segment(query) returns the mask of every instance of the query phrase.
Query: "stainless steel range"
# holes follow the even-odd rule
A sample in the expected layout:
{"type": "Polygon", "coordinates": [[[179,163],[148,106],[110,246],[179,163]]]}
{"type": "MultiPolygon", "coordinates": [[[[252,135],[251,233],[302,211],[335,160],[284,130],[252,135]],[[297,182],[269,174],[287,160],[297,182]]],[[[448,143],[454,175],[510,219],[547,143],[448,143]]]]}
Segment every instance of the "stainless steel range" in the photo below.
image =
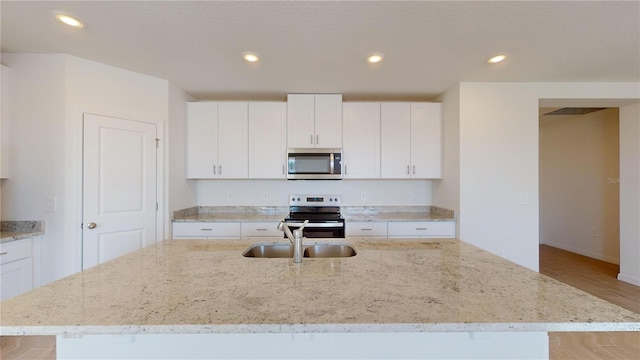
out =
{"type": "Polygon", "coordinates": [[[310,221],[303,229],[303,236],[310,238],[345,238],[345,221],[340,212],[341,200],[341,195],[322,195],[294,194],[289,197],[290,212],[288,216],[285,220],[291,231],[298,229],[306,219],[310,221]]]}

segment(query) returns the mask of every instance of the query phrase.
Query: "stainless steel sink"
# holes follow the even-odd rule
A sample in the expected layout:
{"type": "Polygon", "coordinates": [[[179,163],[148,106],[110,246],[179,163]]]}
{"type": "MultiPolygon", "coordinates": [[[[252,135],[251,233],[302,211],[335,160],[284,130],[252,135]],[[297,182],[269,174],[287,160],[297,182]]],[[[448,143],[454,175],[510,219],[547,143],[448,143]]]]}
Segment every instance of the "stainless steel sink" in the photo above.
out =
{"type": "Polygon", "coordinates": [[[304,254],[304,257],[315,258],[324,258],[347,257],[351,257],[356,255],[356,252],[354,248],[348,245],[342,244],[333,244],[321,245],[317,244],[305,247],[303,254],[304,254]]]}
{"type": "MultiPolygon", "coordinates": [[[[347,244],[313,244],[309,245],[305,245],[303,252],[305,258],[328,258],[351,257],[355,256],[357,254],[354,248],[347,244]]],[[[260,258],[293,258],[293,247],[290,243],[260,244],[261,243],[252,245],[241,254],[245,257],[260,258]]]]}
{"type": "Polygon", "coordinates": [[[251,246],[244,251],[242,255],[245,257],[264,258],[293,258],[293,247],[288,243],[283,243],[281,244],[255,244],[251,246]]]}

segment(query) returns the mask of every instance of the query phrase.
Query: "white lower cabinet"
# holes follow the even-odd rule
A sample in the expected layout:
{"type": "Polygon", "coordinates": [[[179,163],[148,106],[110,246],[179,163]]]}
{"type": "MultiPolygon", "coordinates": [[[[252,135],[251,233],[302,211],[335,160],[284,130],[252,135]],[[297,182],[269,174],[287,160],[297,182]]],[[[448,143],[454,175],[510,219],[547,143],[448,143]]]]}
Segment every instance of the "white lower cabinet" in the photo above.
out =
{"type": "Polygon", "coordinates": [[[173,222],[173,238],[176,239],[203,238],[240,238],[241,234],[241,222],[173,222]]]}
{"type": "Polygon", "coordinates": [[[390,221],[388,224],[388,237],[409,238],[433,237],[436,238],[453,238],[455,235],[455,222],[436,221],[422,222],[402,222],[390,221]]]}
{"type": "Polygon", "coordinates": [[[30,290],[33,288],[33,275],[32,238],[17,240],[0,244],[0,288],[1,286],[0,300],[5,300],[30,290]]]}
{"type": "Polygon", "coordinates": [[[345,225],[345,232],[347,237],[387,237],[387,222],[347,222],[345,225]]]}
{"type": "Polygon", "coordinates": [[[277,222],[243,222],[241,226],[241,232],[242,238],[265,237],[269,237],[281,239],[285,236],[282,231],[277,230],[277,222]]]}

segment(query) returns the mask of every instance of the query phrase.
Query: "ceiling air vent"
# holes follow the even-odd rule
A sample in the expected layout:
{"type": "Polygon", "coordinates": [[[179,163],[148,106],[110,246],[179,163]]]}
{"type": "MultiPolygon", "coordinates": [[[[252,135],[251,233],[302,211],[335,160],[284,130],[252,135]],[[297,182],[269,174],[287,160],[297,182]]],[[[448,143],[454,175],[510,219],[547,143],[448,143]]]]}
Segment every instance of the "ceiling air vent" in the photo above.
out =
{"type": "Polygon", "coordinates": [[[545,114],[543,115],[582,115],[601,110],[605,109],[607,108],[602,108],[580,107],[566,107],[568,108],[563,108],[552,111],[545,114]]]}

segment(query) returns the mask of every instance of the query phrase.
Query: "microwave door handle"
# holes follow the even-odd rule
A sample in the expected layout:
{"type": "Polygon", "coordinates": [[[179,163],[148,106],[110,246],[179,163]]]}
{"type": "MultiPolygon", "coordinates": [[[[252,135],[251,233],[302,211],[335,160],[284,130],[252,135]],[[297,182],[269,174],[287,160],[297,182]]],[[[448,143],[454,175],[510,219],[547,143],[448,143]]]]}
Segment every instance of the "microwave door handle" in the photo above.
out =
{"type": "Polygon", "coordinates": [[[331,152],[329,158],[330,156],[330,174],[335,174],[334,158],[334,154],[335,153],[331,152]]]}

